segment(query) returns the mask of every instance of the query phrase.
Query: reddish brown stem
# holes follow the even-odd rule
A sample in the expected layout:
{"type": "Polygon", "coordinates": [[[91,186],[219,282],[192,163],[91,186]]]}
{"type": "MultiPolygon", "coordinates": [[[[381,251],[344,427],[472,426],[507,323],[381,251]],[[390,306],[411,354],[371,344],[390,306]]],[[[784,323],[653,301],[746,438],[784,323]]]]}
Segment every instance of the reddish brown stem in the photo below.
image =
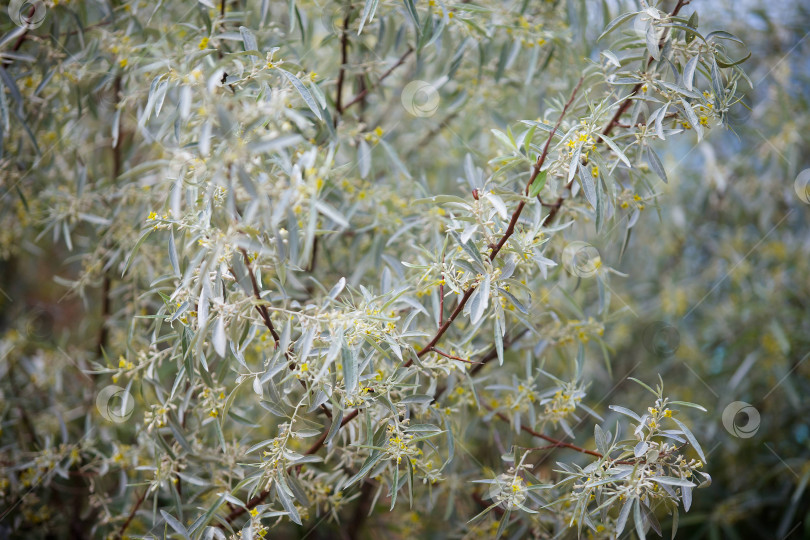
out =
{"type": "Polygon", "coordinates": [[[123,538],[125,532],[133,520],[136,513],[144,501],[149,490],[146,488],[142,493],[137,500],[134,506],[130,512],[126,520],[122,525],[117,534],[117,538],[123,538]]]}
{"type": "Polygon", "coordinates": [[[376,83],[364,89],[360,92],[338,111],[342,113],[365,98],[367,94],[376,88],[397,68],[403,64],[409,55],[413,52],[413,48],[409,47],[407,51],[398,59],[398,61],[382,74],[376,83]]]}
{"type": "MultiPolygon", "coordinates": [[[[547,157],[551,141],[573,101],[584,80],[580,78],[564,107],[557,122],[549,135],[542,152],[538,157],[533,167],[531,176],[525,187],[524,192],[528,194],[531,185],[538,175],[547,157]]],[[[436,345],[452,324],[455,319],[461,312],[477,286],[473,284],[464,293],[453,312],[433,337],[416,355],[420,358],[429,352],[436,345]]],[[[526,200],[521,200],[512,215],[507,228],[497,244],[493,248],[489,255],[489,258],[492,262],[514,232],[519,218],[526,204],[526,200]]],[[[403,365],[408,368],[412,363],[411,359],[403,365]]]]}
{"type": "Polygon", "coordinates": [[[473,364],[481,364],[481,362],[472,361],[467,359],[462,358],[442,351],[434,347],[430,350],[446,358],[463,362],[473,364]]]}

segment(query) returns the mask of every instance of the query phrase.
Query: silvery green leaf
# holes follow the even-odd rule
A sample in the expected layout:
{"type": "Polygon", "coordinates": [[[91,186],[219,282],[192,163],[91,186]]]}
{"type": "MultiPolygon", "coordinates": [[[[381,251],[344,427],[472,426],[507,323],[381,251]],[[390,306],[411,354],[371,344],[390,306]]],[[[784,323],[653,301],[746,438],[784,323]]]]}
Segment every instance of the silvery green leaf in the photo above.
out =
{"type": "Polygon", "coordinates": [[[379,0],[366,0],[358,31],[358,35],[361,34],[366,22],[370,22],[372,21],[379,2],[379,0]]]}
{"type": "Polygon", "coordinates": [[[605,56],[608,60],[610,64],[611,63],[620,68],[621,64],[617,56],[611,51],[606,49],[607,50],[601,51],[601,54],[605,56]]]}
{"type": "Polygon", "coordinates": [[[276,492],[283,507],[288,513],[291,521],[299,525],[303,525],[299,514],[291,498],[290,490],[286,483],[283,474],[277,476],[276,492]]]}
{"type": "Polygon", "coordinates": [[[645,441],[640,441],[635,445],[634,450],[634,456],[638,458],[639,457],[645,454],[649,447],[648,443],[645,441]]]}
{"type": "Polygon", "coordinates": [[[590,205],[595,209],[597,205],[596,194],[596,189],[593,180],[592,175],[586,171],[582,164],[578,162],[577,164],[579,171],[579,176],[586,199],[590,205]]]}
{"type": "MultiPolygon", "coordinates": [[[[243,46],[245,51],[259,51],[257,41],[252,31],[244,26],[240,26],[239,29],[243,42],[243,46]]],[[[257,62],[255,56],[251,55],[251,58],[254,64],[257,62]]]]}
{"type": "Polygon", "coordinates": [[[720,99],[724,96],[724,87],[722,81],[721,75],[719,70],[718,65],[714,57],[712,57],[710,75],[711,73],[712,86],[714,91],[715,97],[715,102],[718,103],[720,99]]]}
{"type": "Polygon", "coordinates": [[[279,71],[292,83],[310,109],[316,116],[319,120],[323,120],[320,109],[312,95],[303,83],[293,74],[281,68],[275,68],[279,71]]]}
{"type": "Polygon", "coordinates": [[[683,107],[688,120],[695,130],[698,136],[698,140],[701,140],[702,136],[702,129],[699,122],[698,118],[694,112],[690,104],[683,99],[679,99],[683,107]]]}
{"type": "Polygon", "coordinates": [[[225,332],[224,321],[222,317],[218,317],[215,325],[212,339],[215,350],[219,356],[224,358],[226,354],[227,337],[225,332]]]}
{"type": "Polygon", "coordinates": [[[634,412],[624,407],[615,405],[610,405],[609,408],[610,409],[630,417],[637,421],[637,422],[641,423],[641,418],[634,412]]]}
{"type": "Polygon", "coordinates": [[[500,329],[497,324],[494,329],[494,336],[496,353],[500,366],[502,366],[504,361],[503,344],[503,337],[500,331],[500,329]]]}
{"type": "Polygon", "coordinates": [[[349,392],[353,392],[357,390],[358,384],[358,359],[354,352],[346,345],[344,343],[341,353],[341,358],[346,391],[349,392]]]}
{"type": "Polygon", "coordinates": [[[641,507],[639,499],[633,499],[634,501],[633,509],[634,513],[634,521],[636,532],[640,540],[646,540],[645,527],[645,523],[642,514],[641,507]]]}
{"type": "Polygon", "coordinates": [[[646,41],[647,49],[651,57],[655,59],[659,61],[661,52],[659,48],[659,43],[657,31],[657,27],[650,22],[648,25],[646,33],[646,41]]]}
{"type": "Polygon", "coordinates": [[[365,179],[369,174],[371,166],[371,150],[369,146],[365,141],[361,139],[358,145],[357,160],[361,178],[365,179]]]}
{"type": "Polygon", "coordinates": [[[274,138],[260,139],[249,144],[247,149],[252,153],[271,153],[279,151],[291,146],[298,144],[304,140],[299,134],[289,134],[274,138]]]}
{"type": "Polygon", "coordinates": [[[342,276],[339,280],[332,288],[328,293],[328,297],[333,300],[337,298],[340,293],[345,288],[346,282],[346,278],[342,276]]]}
{"type": "Polygon", "coordinates": [[[461,242],[465,244],[472,238],[473,234],[477,231],[479,226],[476,222],[466,227],[459,237],[461,242]]]}
{"type": "Polygon", "coordinates": [[[617,157],[629,167],[632,167],[630,161],[614,141],[609,137],[605,135],[601,135],[600,137],[617,155],[617,157]]]}
{"type": "Polygon", "coordinates": [[[633,18],[637,16],[637,12],[628,12],[620,15],[614,19],[610,22],[602,33],[596,41],[599,41],[624,23],[633,18]]]}
{"type": "Polygon", "coordinates": [[[646,151],[647,157],[647,161],[651,168],[661,179],[664,183],[668,183],[667,175],[663,166],[659,158],[653,149],[648,145],[646,151]]]}
{"type": "Polygon", "coordinates": [[[616,536],[620,537],[622,532],[625,527],[631,510],[635,499],[629,497],[625,502],[620,511],[617,519],[616,526],[616,536]]]}
{"type": "Polygon", "coordinates": [[[322,201],[316,201],[314,205],[319,212],[336,223],[339,227],[347,228],[351,226],[344,216],[331,206],[322,201]]]}
{"type": "Polygon", "coordinates": [[[528,315],[528,310],[511,292],[504,290],[506,289],[498,288],[499,293],[507,297],[512,305],[513,305],[521,312],[528,315]]]}
{"type": "Polygon", "coordinates": [[[490,277],[488,274],[484,276],[483,280],[475,290],[470,298],[470,319],[472,324],[476,324],[482,317],[485,312],[488,305],[490,293],[490,277]]]}
{"type": "Polygon", "coordinates": [[[500,217],[505,220],[509,218],[506,206],[501,198],[490,192],[488,192],[483,195],[492,205],[500,216],[500,217]]]}
{"type": "Polygon", "coordinates": [[[160,512],[165,521],[166,521],[173,530],[187,539],[190,540],[190,536],[188,530],[174,517],[161,509],[160,512]]]}
{"type": "Polygon", "coordinates": [[[651,476],[650,480],[663,484],[671,486],[686,487],[694,487],[695,484],[686,479],[667,476],[651,476]]]}
{"type": "Polygon", "coordinates": [[[690,59],[687,63],[684,68],[683,77],[683,81],[685,86],[689,91],[693,90],[694,76],[698,64],[699,58],[699,54],[690,59]]]}
{"type": "Polygon", "coordinates": [[[174,271],[176,277],[181,277],[181,274],[179,265],[177,252],[175,244],[174,236],[173,232],[170,232],[169,239],[169,244],[168,248],[170,260],[171,265],[174,271]]]}
{"type": "Polygon", "coordinates": [[[598,424],[594,424],[594,438],[598,451],[604,455],[606,455],[608,451],[609,447],[609,440],[608,436],[602,428],[598,424]]]}
{"type": "Polygon", "coordinates": [[[422,404],[429,403],[434,400],[433,396],[428,395],[424,394],[413,394],[403,397],[400,401],[400,403],[408,404],[415,403],[422,404]]]}
{"type": "Polygon", "coordinates": [[[680,427],[682,432],[692,446],[698,454],[703,462],[706,462],[706,458],[700,445],[697,440],[687,426],[677,419],[673,418],[671,419],[680,427]]]}

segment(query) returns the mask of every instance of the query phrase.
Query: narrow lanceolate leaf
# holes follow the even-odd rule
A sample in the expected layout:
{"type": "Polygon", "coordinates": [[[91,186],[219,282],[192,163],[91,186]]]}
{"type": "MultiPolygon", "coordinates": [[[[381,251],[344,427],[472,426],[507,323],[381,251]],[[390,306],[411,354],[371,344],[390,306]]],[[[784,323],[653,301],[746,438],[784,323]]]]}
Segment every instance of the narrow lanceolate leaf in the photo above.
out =
{"type": "Polygon", "coordinates": [[[538,173],[531,185],[529,193],[529,197],[533,198],[537,196],[546,184],[547,176],[547,169],[538,173]]]}
{"type": "Polygon", "coordinates": [[[697,440],[687,426],[680,421],[674,418],[672,419],[680,428],[684,435],[703,461],[706,462],[706,458],[700,445],[697,440]]]}
{"type": "Polygon", "coordinates": [[[220,357],[225,358],[227,341],[223,318],[219,317],[215,325],[213,336],[213,344],[215,350],[220,357]]]}
{"type": "Polygon", "coordinates": [[[579,175],[586,199],[593,208],[597,208],[596,189],[592,174],[585,170],[585,168],[578,162],[579,175]]]}
{"type": "Polygon", "coordinates": [[[658,44],[658,38],[657,31],[656,27],[652,24],[650,24],[647,29],[646,36],[646,43],[649,54],[656,60],[660,60],[660,50],[658,44]]]}
{"type": "Polygon", "coordinates": [[[348,392],[352,392],[356,390],[358,386],[358,360],[355,354],[350,350],[348,346],[344,344],[341,353],[342,366],[346,390],[348,392]]]}
{"type": "MultiPolygon", "coordinates": [[[[254,35],[251,30],[243,26],[238,27],[243,40],[244,51],[258,51],[258,46],[257,41],[254,35]]],[[[254,63],[256,62],[256,58],[252,57],[254,63]]]]}
{"type": "Polygon", "coordinates": [[[695,484],[686,479],[666,476],[658,476],[654,477],[650,477],[650,480],[663,484],[672,486],[685,487],[694,487],[695,484]]]}
{"type": "Polygon", "coordinates": [[[610,147],[620,160],[624,163],[629,167],[631,167],[631,163],[625,154],[611,138],[604,135],[600,135],[601,139],[610,147]]]}
{"type": "Polygon", "coordinates": [[[621,510],[617,519],[616,526],[616,532],[617,538],[624,529],[626,525],[630,512],[633,507],[634,499],[628,498],[625,502],[621,510]]]}
{"type": "Polygon", "coordinates": [[[359,27],[358,31],[358,35],[360,35],[363,29],[366,22],[371,22],[373,18],[379,2],[379,0],[366,0],[362,17],[359,27]]]}
{"type": "Polygon", "coordinates": [[[173,530],[187,539],[191,539],[189,533],[185,527],[174,517],[161,509],[160,512],[162,516],[167,523],[173,530]]]}
{"type": "Polygon", "coordinates": [[[623,24],[633,18],[637,16],[637,12],[628,12],[620,15],[610,22],[602,33],[599,37],[597,41],[602,40],[606,36],[618,28],[623,24]]]}
{"type": "Polygon", "coordinates": [[[641,508],[641,504],[639,499],[635,499],[633,507],[634,513],[634,521],[636,532],[640,540],[646,540],[645,525],[641,508]]]}
{"type": "Polygon", "coordinates": [[[684,68],[683,77],[683,81],[685,86],[689,91],[693,90],[694,76],[698,63],[699,59],[699,55],[696,55],[689,60],[684,68]]]}
{"type": "Polygon", "coordinates": [[[364,140],[360,140],[358,147],[357,162],[358,160],[358,168],[361,178],[365,179],[369,174],[371,166],[371,150],[368,144],[364,140]]]}
{"type": "Polygon", "coordinates": [[[486,275],[473,293],[470,299],[470,319],[472,324],[476,324],[482,317],[486,310],[488,304],[490,293],[490,276],[486,275]]]}
{"type": "Polygon", "coordinates": [[[668,179],[663,165],[659,158],[655,152],[652,148],[648,146],[646,154],[647,154],[647,160],[651,168],[661,179],[664,183],[668,183],[668,179]]]}
{"type": "Polygon", "coordinates": [[[293,74],[281,68],[275,68],[280,72],[290,81],[309,107],[319,120],[323,120],[319,106],[309,90],[300,80],[300,79],[293,74]]]}

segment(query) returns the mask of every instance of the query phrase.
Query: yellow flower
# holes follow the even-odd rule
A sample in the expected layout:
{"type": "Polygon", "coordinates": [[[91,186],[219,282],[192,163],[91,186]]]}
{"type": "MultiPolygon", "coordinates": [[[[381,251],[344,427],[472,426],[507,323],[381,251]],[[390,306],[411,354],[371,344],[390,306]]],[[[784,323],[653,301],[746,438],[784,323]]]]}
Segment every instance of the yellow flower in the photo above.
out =
{"type": "Polygon", "coordinates": [[[200,50],[204,50],[208,48],[209,41],[209,37],[203,37],[199,43],[198,47],[200,50]]]}
{"type": "Polygon", "coordinates": [[[218,411],[215,409],[213,409],[209,412],[209,416],[213,418],[216,418],[218,415],[218,411]]]}
{"type": "Polygon", "coordinates": [[[599,173],[599,170],[597,166],[594,166],[592,169],[592,175],[594,178],[598,177],[599,173]]]}
{"type": "Polygon", "coordinates": [[[118,62],[120,68],[125,68],[128,64],[128,59],[126,58],[120,58],[118,62]]]}
{"type": "Polygon", "coordinates": [[[157,216],[156,212],[153,211],[149,213],[147,220],[152,221],[150,220],[155,220],[157,216]]]}
{"type": "Polygon", "coordinates": [[[253,518],[254,517],[258,516],[259,512],[258,509],[255,508],[250,510],[250,514],[253,518]]]}

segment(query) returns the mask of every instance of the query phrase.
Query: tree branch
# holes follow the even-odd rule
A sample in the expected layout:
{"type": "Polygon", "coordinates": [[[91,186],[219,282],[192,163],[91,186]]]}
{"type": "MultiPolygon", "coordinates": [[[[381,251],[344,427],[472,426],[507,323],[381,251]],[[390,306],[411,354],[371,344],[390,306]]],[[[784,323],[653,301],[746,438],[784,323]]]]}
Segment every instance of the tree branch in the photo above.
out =
{"type": "Polygon", "coordinates": [[[407,51],[399,58],[397,62],[381,75],[379,79],[372,85],[362,90],[344,106],[338,112],[344,112],[349,108],[364,99],[368,93],[375,89],[397,68],[403,64],[409,55],[413,52],[413,48],[409,47],[407,51]]]}
{"type": "MultiPolygon", "coordinates": [[[[528,195],[530,187],[538,175],[547,157],[551,141],[573,101],[584,79],[580,78],[572,92],[547,140],[542,152],[538,157],[533,167],[531,176],[523,192],[528,195]]],[[[477,286],[473,284],[467,289],[454,310],[434,336],[416,355],[420,358],[432,350],[449,328],[461,312],[477,286]]],[[[505,232],[489,254],[489,258],[492,262],[514,232],[518,220],[526,204],[526,199],[520,201],[512,216],[505,232]]],[[[409,367],[413,361],[409,360],[403,367],[409,367]]]]}

